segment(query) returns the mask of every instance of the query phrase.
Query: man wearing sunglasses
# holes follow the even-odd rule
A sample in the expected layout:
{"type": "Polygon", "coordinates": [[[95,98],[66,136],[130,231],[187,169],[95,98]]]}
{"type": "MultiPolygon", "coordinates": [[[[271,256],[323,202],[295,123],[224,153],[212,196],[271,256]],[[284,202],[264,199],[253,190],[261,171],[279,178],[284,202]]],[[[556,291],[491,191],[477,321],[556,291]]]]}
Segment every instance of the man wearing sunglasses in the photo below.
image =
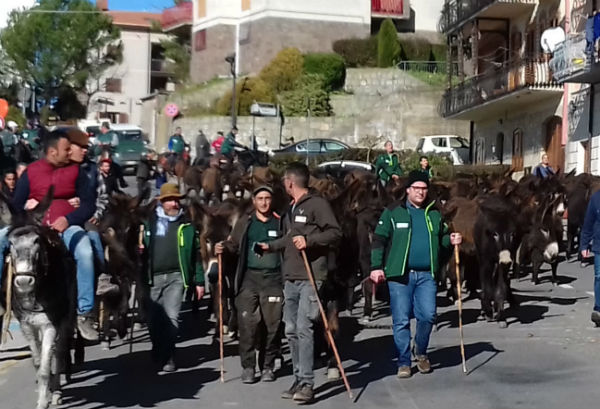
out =
{"type": "Polygon", "coordinates": [[[450,250],[450,244],[457,245],[463,240],[459,232],[450,234],[434,201],[428,199],[429,176],[419,171],[411,171],[406,186],[406,199],[395,203],[383,211],[375,231],[371,255],[371,280],[377,283],[387,280],[390,294],[390,305],[393,322],[393,334],[398,356],[398,378],[407,378],[412,375],[410,341],[410,318],[415,316],[417,323],[414,344],[418,372],[427,373],[432,370],[427,354],[427,349],[436,314],[436,274],[439,270],[439,262],[441,254],[450,250]]]}

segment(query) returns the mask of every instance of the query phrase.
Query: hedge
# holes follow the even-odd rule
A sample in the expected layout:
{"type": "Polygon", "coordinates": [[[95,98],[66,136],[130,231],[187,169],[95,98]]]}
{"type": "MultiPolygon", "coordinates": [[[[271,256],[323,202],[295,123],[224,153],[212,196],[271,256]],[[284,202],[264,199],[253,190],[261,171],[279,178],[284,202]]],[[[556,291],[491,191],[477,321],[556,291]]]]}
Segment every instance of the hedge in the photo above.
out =
{"type": "Polygon", "coordinates": [[[328,92],[342,88],[343,88],[346,75],[346,69],[344,60],[340,55],[332,53],[310,53],[304,55],[304,63],[303,68],[305,74],[317,74],[323,76],[323,85],[328,92]]]}
{"type": "Polygon", "coordinates": [[[325,88],[323,76],[316,74],[304,74],[296,83],[293,89],[282,93],[281,96],[281,101],[283,108],[284,115],[289,116],[306,116],[308,107],[308,101],[310,99],[311,115],[316,117],[325,116],[330,116],[332,112],[330,104],[329,95],[325,88]]]}
{"type": "Polygon", "coordinates": [[[297,48],[287,48],[280,51],[273,60],[261,70],[259,77],[269,85],[275,94],[292,89],[297,81],[303,73],[304,58],[297,48]]]}
{"type": "Polygon", "coordinates": [[[343,58],[347,67],[355,68],[364,67],[377,67],[377,36],[372,36],[364,39],[358,38],[354,38],[338,40],[333,43],[333,50],[343,58]]]}
{"type": "Polygon", "coordinates": [[[401,49],[398,40],[396,28],[391,19],[386,19],[382,24],[377,37],[378,39],[377,63],[378,67],[391,67],[397,62],[400,55],[401,49]]]}

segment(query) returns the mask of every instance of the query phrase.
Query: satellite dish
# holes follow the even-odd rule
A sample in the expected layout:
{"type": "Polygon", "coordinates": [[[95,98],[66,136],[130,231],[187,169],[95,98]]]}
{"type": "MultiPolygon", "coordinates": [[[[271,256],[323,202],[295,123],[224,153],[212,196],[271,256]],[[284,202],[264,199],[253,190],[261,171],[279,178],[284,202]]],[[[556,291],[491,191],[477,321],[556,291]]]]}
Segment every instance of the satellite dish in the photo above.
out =
{"type": "Polygon", "coordinates": [[[541,44],[542,48],[545,53],[554,53],[554,52],[559,44],[565,41],[565,34],[564,30],[560,27],[555,27],[546,30],[542,33],[541,38],[541,44]]]}

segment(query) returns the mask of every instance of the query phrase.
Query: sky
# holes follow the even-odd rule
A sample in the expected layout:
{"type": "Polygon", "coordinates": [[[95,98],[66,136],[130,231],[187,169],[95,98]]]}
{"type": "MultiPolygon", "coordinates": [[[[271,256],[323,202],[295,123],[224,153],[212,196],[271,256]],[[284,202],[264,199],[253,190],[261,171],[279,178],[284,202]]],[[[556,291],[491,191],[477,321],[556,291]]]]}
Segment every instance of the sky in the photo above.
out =
{"type": "MultiPolygon", "coordinates": [[[[155,12],[159,12],[163,9],[174,5],[173,0],[108,0],[109,10],[116,10],[141,11],[155,12]]],[[[0,29],[6,26],[9,13],[15,8],[30,7],[35,3],[35,0],[0,0],[0,29]]]]}

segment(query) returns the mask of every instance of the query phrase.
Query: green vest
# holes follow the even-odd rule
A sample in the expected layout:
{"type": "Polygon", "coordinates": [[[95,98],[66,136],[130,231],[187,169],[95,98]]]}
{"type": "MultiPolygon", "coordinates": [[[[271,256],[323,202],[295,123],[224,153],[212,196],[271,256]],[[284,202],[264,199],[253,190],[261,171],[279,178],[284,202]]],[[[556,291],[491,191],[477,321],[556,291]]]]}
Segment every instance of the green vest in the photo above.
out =
{"type": "Polygon", "coordinates": [[[0,138],[1,138],[4,149],[5,154],[10,154],[12,148],[15,144],[15,135],[11,132],[6,129],[1,132],[0,133],[0,138]]]}
{"type": "Polygon", "coordinates": [[[37,150],[39,148],[39,144],[36,140],[38,137],[38,131],[36,130],[30,129],[27,129],[23,130],[22,135],[23,139],[28,143],[33,150],[37,150]]]}
{"type": "Polygon", "coordinates": [[[226,136],[226,137],[223,142],[220,153],[224,155],[229,155],[234,149],[235,139],[235,135],[234,137],[231,133],[226,136]]]}
{"type": "Polygon", "coordinates": [[[174,135],[170,137],[171,146],[171,150],[175,153],[180,154],[184,151],[185,147],[185,144],[182,137],[178,135],[174,135]]]}

